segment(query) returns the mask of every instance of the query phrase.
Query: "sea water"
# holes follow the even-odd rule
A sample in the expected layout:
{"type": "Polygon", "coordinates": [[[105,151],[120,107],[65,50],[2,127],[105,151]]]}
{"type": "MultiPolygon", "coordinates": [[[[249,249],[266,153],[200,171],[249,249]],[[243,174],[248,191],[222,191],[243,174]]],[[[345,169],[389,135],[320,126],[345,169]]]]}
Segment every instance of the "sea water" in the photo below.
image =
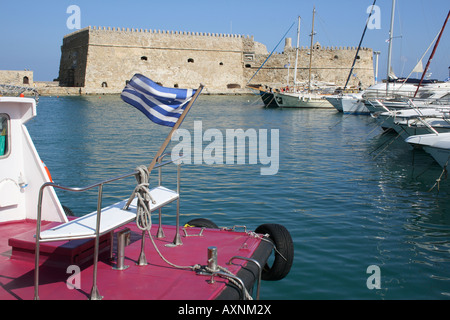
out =
{"type": "MultiPolygon", "coordinates": [[[[273,282],[262,282],[261,299],[387,299],[450,299],[450,227],[449,180],[435,181],[442,175],[442,168],[424,151],[410,149],[402,139],[390,134],[384,134],[370,116],[343,115],[334,109],[266,109],[257,95],[233,96],[215,96],[201,95],[180,128],[193,132],[195,122],[201,122],[203,130],[214,129],[224,133],[229,129],[278,130],[278,171],[271,175],[261,175],[262,163],[194,163],[181,165],[181,224],[198,217],[210,219],[220,226],[244,225],[252,231],[265,222],[285,225],[293,238],[295,254],[292,270],[284,280],[273,282]]],[[[55,182],[63,186],[83,187],[133,171],[139,165],[149,165],[171,129],[153,123],[131,106],[124,103],[119,96],[102,96],[41,97],[37,109],[38,116],[27,124],[40,156],[48,167],[55,182]]],[[[80,194],[57,190],[61,202],[79,216],[94,211],[97,204],[97,189],[80,194]]],[[[105,186],[102,205],[106,206],[129,196],[136,184],[133,177],[122,182],[105,186]]],[[[175,188],[176,171],[174,164],[163,168],[163,184],[175,188]]],[[[170,207],[163,210],[163,223],[174,224],[176,209],[170,207]]],[[[157,183],[157,176],[152,173],[151,183],[157,183]]],[[[168,151],[180,141],[172,141],[168,151]]],[[[205,147],[211,142],[203,141],[205,147]]]]}

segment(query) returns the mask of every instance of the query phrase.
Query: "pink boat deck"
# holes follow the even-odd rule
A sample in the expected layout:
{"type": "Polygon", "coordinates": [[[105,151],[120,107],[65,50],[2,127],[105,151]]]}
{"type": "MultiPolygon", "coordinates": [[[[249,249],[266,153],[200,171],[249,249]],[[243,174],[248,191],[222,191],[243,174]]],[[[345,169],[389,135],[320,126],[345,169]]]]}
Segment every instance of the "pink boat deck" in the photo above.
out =
{"type": "MultiPolygon", "coordinates": [[[[216,299],[226,287],[228,280],[215,276],[215,283],[210,283],[211,276],[199,275],[192,270],[179,268],[169,265],[159,256],[147,234],[145,248],[148,266],[136,266],[141,247],[141,232],[133,222],[114,231],[117,232],[128,227],[131,231],[131,243],[125,247],[125,265],[130,266],[124,270],[115,270],[116,261],[110,258],[111,238],[109,234],[102,236],[100,242],[100,254],[98,266],[97,287],[102,299],[125,300],[203,300],[216,299]]],[[[85,300],[89,298],[93,282],[93,255],[94,239],[40,243],[39,296],[40,300],[85,300]],[[79,288],[69,289],[67,283],[71,283],[69,278],[74,276],[73,272],[66,270],[71,264],[81,268],[79,288]]],[[[172,243],[175,236],[175,226],[164,226],[165,238],[157,239],[155,235],[158,227],[154,225],[151,231],[155,244],[161,253],[169,262],[178,266],[207,265],[207,247],[216,246],[218,251],[218,265],[226,268],[235,274],[246,265],[246,261],[236,260],[230,265],[226,265],[230,258],[237,255],[250,258],[261,243],[261,239],[248,233],[216,229],[205,229],[201,236],[197,236],[202,228],[187,228],[188,236],[181,231],[182,246],[169,247],[165,245],[172,243]]],[[[36,221],[20,221],[0,224],[0,300],[28,300],[34,298],[34,261],[36,221]]],[[[114,234],[113,256],[115,259],[117,238],[114,234]]],[[[43,223],[42,229],[53,227],[53,223],[43,223]]]]}

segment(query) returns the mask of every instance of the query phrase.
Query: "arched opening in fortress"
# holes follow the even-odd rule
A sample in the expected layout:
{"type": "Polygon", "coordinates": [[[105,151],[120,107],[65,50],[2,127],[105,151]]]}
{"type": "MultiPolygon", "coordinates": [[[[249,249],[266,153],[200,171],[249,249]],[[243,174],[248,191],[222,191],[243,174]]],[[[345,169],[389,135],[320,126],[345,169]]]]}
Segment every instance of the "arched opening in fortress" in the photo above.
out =
{"type": "Polygon", "coordinates": [[[24,76],[23,79],[23,84],[29,84],[29,78],[26,76],[24,76]]]}
{"type": "Polygon", "coordinates": [[[108,87],[107,82],[102,82],[101,86],[103,87],[101,88],[107,88],[108,87]]]}
{"type": "Polygon", "coordinates": [[[187,62],[190,63],[194,63],[194,59],[192,58],[188,58],[187,62]]]}

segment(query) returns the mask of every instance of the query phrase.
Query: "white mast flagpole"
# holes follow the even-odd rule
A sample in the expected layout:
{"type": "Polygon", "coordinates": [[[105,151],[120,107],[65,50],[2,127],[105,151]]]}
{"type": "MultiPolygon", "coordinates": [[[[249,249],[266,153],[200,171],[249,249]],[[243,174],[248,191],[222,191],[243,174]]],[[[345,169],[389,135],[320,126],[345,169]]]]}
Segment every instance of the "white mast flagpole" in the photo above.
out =
{"type": "Polygon", "coordinates": [[[392,0],[391,22],[390,26],[389,37],[388,42],[389,40],[388,48],[387,67],[387,75],[386,90],[388,90],[390,76],[391,68],[392,45],[393,35],[394,22],[395,6],[395,0],[392,0]]]}
{"type": "Polygon", "coordinates": [[[300,24],[301,18],[302,17],[298,16],[298,23],[297,36],[297,40],[296,57],[295,63],[294,76],[294,92],[295,90],[295,89],[297,81],[297,72],[298,60],[299,50],[300,28],[300,24]]]}

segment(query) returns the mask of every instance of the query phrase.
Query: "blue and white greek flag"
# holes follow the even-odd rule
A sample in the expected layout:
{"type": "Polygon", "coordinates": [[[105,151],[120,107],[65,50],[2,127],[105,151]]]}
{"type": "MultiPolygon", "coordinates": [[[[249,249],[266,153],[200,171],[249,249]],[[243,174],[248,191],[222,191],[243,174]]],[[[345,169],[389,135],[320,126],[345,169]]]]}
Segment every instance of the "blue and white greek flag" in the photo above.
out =
{"type": "Polygon", "coordinates": [[[195,94],[196,90],[190,89],[183,89],[162,87],[154,82],[150,79],[140,74],[135,74],[123,90],[121,94],[122,100],[130,104],[138,109],[146,115],[149,119],[158,124],[166,126],[173,127],[183,112],[187,104],[195,94]]]}

